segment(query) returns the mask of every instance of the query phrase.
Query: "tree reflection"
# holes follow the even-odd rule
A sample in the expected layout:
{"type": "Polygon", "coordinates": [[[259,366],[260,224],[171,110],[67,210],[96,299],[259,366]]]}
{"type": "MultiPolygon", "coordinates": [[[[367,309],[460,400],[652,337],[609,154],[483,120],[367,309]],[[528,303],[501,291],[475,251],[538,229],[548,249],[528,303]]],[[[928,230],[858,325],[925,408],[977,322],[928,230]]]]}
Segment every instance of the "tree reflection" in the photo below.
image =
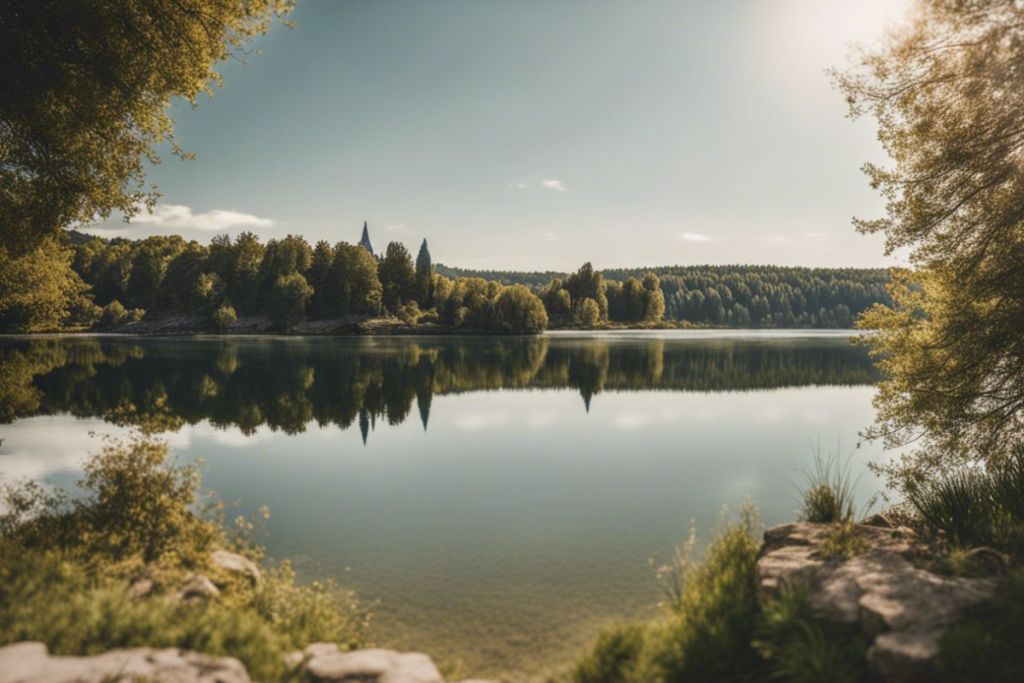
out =
{"type": "Polygon", "coordinates": [[[842,340],[728,341],[605,340],[534,337],[527,338],[257,339],[127,340],[103,338],[0,339],[0,420],[8,422],[30,415],[66,413],[82,417],[97,417],[152,432],[172,431],[205,420],[218,427],[236,427],[246,435],[263,426],[289,433],[302,432],[312,423],[346,428],[358,421],[364,442],[379,420],[393,426],[406,420],[415,408],[426,430],[434,395],[490,390],[571,389],[578,391],[588,412],[592,399],[603,391],[739,391],[813,385],[863,385],[876,379],[867,352],[842,340]]]}

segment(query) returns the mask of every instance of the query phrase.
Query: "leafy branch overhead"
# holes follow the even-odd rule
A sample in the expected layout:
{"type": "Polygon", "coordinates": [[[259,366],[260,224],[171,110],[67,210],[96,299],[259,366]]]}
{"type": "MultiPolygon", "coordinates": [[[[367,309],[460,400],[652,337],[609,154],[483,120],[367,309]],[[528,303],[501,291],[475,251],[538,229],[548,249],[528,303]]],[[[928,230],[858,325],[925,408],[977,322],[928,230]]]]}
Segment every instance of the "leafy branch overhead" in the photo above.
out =
{"type": "Polygon", "coordinates": [[[215,65],[230,58],[244,59],[255,36],[266,33],[275,19],[283,20],[292,7],[292,0],[151,0],[144,2],[14,0],[0,15],[0,152],[0,247],[22,253],[61,229],[118,211],[130,217],[145,204],[155,204],[155,187],[146,187],[145,165],[160,163],[158,147],[166,143],[181,159],[190,157],[174,141],[174,122],[167,110],[175,97],[196,105],[200,94],[209,94],[222,83],[215,65]]]}

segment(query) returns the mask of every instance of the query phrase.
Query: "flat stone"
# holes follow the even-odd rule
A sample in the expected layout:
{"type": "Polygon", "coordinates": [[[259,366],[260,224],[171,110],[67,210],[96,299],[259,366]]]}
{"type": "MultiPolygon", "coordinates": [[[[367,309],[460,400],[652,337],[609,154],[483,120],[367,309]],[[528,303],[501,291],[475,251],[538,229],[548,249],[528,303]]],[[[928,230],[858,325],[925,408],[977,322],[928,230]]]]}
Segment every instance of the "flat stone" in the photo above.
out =
{"type": "Polygon", "coordinates": [[[430,657],[421,653],[400,653],[396,651],[383,649],[369,649],[346,652],[339,651],[336,646],[332,652],[321,643],[308,646],[306,652],[310,658],[306,664],[306,672],[311,680],[318,683],[444,683],[440,673],[430,657]]]}
{"type": "Polygon", "coordinates": [[[259,583],[262,579],[262,575],[258,566],[250,559],[240,554],[231,552],[224,550],[216,550],[210,555],[211,562],[217,567],[227,572],[246,576],[254,585],[259,583]]]}
{"type": "Polygon", "coordinates": [[[173,649],[140,648],[110,651],[99,655],[82,657],[49,655],[44,644],[28,642],[0,647],[0,683],[127,683],[139,680],[159,681],[163,683],[252,683],[245,668],[238,659],[212,657],[198,653],[173,649]]]}
{"type": "Polygon", "coordinates": [[[857,525],[857,531],[867,542],[867,551],[843,561],[827,560],[821,556],[820,547],[829,534],[829,525],[802,523],[783,525],[765,530],[765,542],[757,562],[758,598],[763,602],[775,597],[786,584],[799,584],[806,587],[811,605],[820,618],[839,627],[858,630],[872,641],[868,654],[868,663],[883,681],[910,681],[925,680],[938,653],[939,643],[945,630],[979,604],[991,599],[996,583],[991,579],[940,576],[914,566],[910,560],[913,554],[912,533],[906,529],[857,525]]]}
{"type": "Polygon", "coordinates": [[[140,599],[147,597],[153,592],[155,585],[151,579],[147,578],[141,578],[132,582],[129,588],[129,592],[133,598],[140,599]]]}

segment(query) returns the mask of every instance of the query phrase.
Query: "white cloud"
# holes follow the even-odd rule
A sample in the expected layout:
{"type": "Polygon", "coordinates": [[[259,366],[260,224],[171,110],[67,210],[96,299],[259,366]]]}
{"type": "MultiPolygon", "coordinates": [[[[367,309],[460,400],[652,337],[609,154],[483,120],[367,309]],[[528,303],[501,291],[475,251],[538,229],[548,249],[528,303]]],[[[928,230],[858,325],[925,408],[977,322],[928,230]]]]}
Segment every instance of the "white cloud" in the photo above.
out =
{"type": "Polygon", "coordinates": [[[815,239],[827,237],[826,233],[818,231],[809,231],[803,233],[804,236],[810,238],[815,239]]]}
{"type": "Polygon", "coordinates": [[[517,189],[527,189],[529,186],[529,184],[523,181],[518,181],[510,184],[510,188],[517,189]]]}
{"type": "Polygon", "coordinates": [[[769,235],[757,238],[756,241],[761,243],[774,244],[780,244],[787,243],[791,240],[784,235],[777,234],[773,235],[769,235]]]}
{"type": "Polygon", "coordinates": [[[274,226],[274,220],[232,210],[215,209],[206,212],[196,213],[189,206],[172,204],[158,204],[152,212],[145,209],[131,219],[132,223],[177,229],[190,228],[206,231],[219,231],[237,228],[265,228],[274,226]]]}
{"type": "Polygon", "coordinates": [[[541,234],[545,242],[558,242],[562,239],[559,234],[555,232],[545,232],[541,234]]]}
{"type": "Polygon", "coordinates": [[[713,241],[711,237],[705,234],[689,232],[684,232],[677,235],[680,240],[691,242],[708,242],[713,241]]]}
{"type": "Polygon", "coordinates": [[[542,180],[541,185],[546,189],[559,192],[563,192],[568,191],[564,184],[561,180],[553,179],[549,179],[547,180],[542,180]]]}

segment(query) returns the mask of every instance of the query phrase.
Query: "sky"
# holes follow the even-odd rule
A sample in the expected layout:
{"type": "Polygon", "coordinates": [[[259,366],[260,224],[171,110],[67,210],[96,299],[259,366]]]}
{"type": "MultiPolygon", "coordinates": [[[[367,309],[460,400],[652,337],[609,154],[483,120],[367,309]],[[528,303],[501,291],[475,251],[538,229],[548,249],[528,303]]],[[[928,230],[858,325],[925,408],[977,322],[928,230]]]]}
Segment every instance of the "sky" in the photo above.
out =
{"type": "Polygon", "coordinates": [[[225,85],[193,108],[180,102],[173,107],[177,142],[197,157],[183,162],[169,155],[148,173],[162,195],[156,213],[94,226],[96,234],[135,237],[174,232],[206,243],[213,235],[251,230],[265,239],[300,233],[310,241],[358,241],[364,219],[377,251],[396,239],[414,252],[426,237],[434,261],[461,267],[515,270],[571,270],[588,259],[598,268],[740,263],[821,266],[891,266],[879,236],[861,236],[850,226],[852,217],[877,217],[884,207],[860,170],[865,161],[885,162],[871,119],[853,120],[824,70],[850,63],[854,44],[872,44],[905,12],[906,0],[483,0],[298,0],[292,29],[278,25],[256,43],[259,52],[221,66],[225,85]]]}

